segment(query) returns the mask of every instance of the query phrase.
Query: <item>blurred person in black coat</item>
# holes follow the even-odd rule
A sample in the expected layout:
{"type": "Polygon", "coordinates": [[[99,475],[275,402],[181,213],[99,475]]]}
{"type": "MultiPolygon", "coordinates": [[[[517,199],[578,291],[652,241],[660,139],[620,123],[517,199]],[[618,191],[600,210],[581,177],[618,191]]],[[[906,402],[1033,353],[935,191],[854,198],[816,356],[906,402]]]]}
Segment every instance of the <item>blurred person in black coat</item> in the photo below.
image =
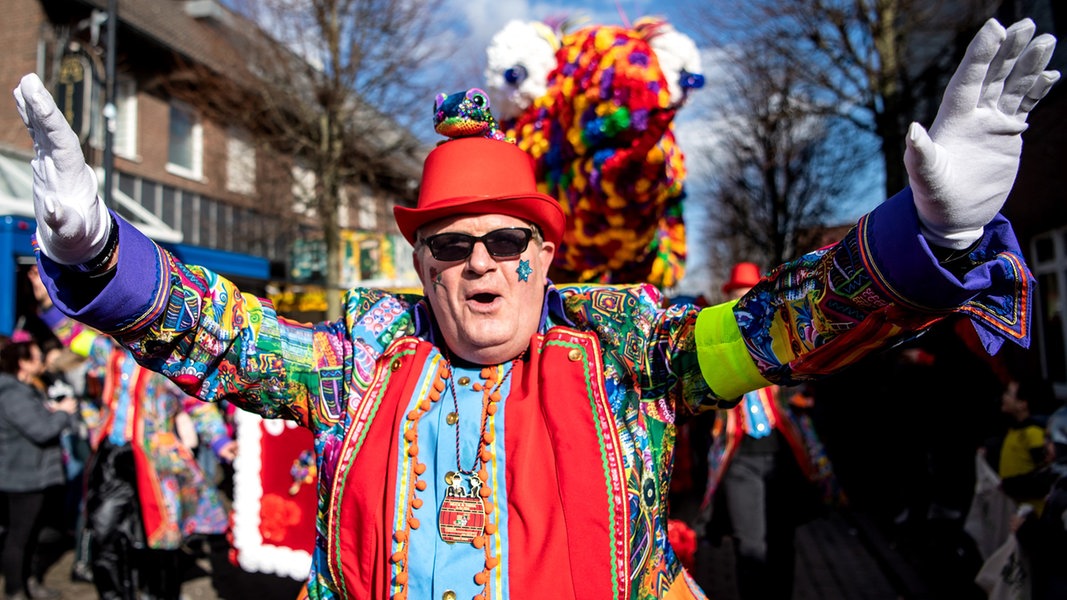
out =
{"type": "Polygon", "coordinates": [[[31,574],[42,518],[42,508],[49,493],[62,493],[66,481],[60,439],[62,432],[69,427],[78,402],[70,396],[54,402],[48,398],[40,377],[45,370],[41,350],[31,338],[18,341],[8,341],[0,346],[0,490],[6,499],[9,525],[0,560],[4,577],[4,590],[6,599],[47,598],[59,595],[40,586],[40,574],[31,574]]]}

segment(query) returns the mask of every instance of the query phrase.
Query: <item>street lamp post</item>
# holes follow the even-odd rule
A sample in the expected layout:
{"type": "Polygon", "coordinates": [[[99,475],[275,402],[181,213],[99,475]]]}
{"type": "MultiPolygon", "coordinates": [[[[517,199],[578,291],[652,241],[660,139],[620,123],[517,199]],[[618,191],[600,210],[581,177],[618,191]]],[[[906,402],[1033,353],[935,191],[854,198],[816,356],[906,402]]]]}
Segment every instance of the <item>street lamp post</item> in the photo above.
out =
{"type": "Polygon", "coordinates": [[[105,66],[105,103],[103,111],[104,123],[104,153],[103,157],[104,185],[103,200],[106,206],[112,207],[113,172],[114,168],[114,155],[113,148],[117,117],[117,108],[115,102],[116,72],[116,45],[118,21],[118,0],[108,0],[107,29],[107,50],[105,66]]]}

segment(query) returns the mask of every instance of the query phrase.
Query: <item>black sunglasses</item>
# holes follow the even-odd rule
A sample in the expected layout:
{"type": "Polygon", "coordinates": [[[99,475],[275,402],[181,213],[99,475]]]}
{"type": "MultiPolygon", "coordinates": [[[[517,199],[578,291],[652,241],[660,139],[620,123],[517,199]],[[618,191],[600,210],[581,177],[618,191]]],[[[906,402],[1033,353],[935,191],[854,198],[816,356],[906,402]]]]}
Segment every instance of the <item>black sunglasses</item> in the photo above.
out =
{"type": "Polygon", "coordinates": [[[525,251],[533,234],[531,228],[503,228],[491,231],[482,236],[473,236],[468,234],[456,232],[447,232],[434,235],[424,239],[423,242],[429,249],[434,258],[441,261],[456,261],[463,260],[469,257],[473,251],[475,244],[480,241],[484,244],[490,256],[497,258],[514,257],[525,251]]]}

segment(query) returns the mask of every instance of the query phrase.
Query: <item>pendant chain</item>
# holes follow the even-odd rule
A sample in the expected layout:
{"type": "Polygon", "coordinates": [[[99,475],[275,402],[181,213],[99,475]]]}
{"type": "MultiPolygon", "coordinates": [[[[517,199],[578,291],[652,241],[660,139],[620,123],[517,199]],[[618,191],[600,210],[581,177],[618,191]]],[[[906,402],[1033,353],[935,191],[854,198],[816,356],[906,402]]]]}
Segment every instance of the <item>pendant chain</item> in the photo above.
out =
{"type": "Polygon", "coordinates": [[[458,503],[448,508],[449,528],[444,526],[446,513],[445,505],[440,506],[438,517],[442,538],[451,543],[462,540],[483,551],[485,555],[483,569],[474,575],[474,581],[483,588],[472,600],[486,600],[489,596],[490,573],[499,565],[500,559],[492,554],[490,539],[497,531],[497,524],[488,520],[495,508],[491,499],[493,494],[484,465],[491,457],[487,448],[493,439],[492,431],[487,431],[489,417],[495,414],[502,399],[500,391],[523,356],[514,359],[501,379],[493,385],[492,379],[500,366],[482,368],[481,376],[485,383],[474,383],[472,389],[483,393],[480,434],[476,455],[470,470],[462,471],[460,448],[459,411],[454,371],[451,358],[445,350],[443,364],[439,365],[435,378],[426,398],[420,400],[407,416],[403,437],[408,444],[407,455],[410,465],[411,478],[407,493],[406,519],[402,528],[395,531],[393,537],[399,548],[389,558],[397,570],[394,584],[398,589],[390,596],[397,600],[407,600],[409,571],[408,547],[412,530],[418,530],[421,524],[413,512],[424,504],[417,494],[427,489],[427,482],[419,478],[427,471],[427,465],[418,459],[418,423],[440,399],[446,387],[450,388],[455,416],[456,437],[456,475],[447,474],[445,482],[459,492],[459,496],[446,495],[445,504],[458,503]],[[462,475],[468,477],[471,483],[477,483],[477,490],[473,486],[464,492],[458,479],[462,475]],[[466,524],[468,532],[458,538],[455,533],[456,526],[462,529],[466,524]],[[478,523],[472,534],[468,519],[478,523]],[[468,508],[472,502],[476,509],[468,508]]]}
{"type": "MultiPolygon", "coordinates": [[[[462,470],[460,446],[460,414],[456,389],[455,376],[455,369],[450,365],[451,376],[449,382],[450,391],[453,402],[454,414],[456,415],[455,432],[456,467],[458,473],[469,474],[477,472],[484,461],[482,456],[484,449],[488,442],[486,432],[489,417],[496,411],[493,402],[500,402],[500,390],[509,378],[514,368],[516,361],[512,361],[504,375],[495,385],[488,395],[486,394],[482,404],[481,419],[478,448],[475,454],[474,461],[469,470],[462,470]]],[[[486,386],[495,368],[489,367],[482,369],[482,375],[486,380],[486,386]]],[[[479,391],[480,384],[475,384],[475,390],[479,391]]]]}

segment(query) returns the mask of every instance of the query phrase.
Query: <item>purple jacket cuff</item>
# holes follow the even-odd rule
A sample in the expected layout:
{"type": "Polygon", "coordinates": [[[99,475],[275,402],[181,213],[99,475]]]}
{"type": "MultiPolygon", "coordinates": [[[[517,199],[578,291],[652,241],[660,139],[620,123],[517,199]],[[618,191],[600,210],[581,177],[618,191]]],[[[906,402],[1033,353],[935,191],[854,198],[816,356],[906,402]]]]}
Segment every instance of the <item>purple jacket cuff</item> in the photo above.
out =
{"type": "Polygon", "coordinates": [[[111,334],[134,330],[139,326],[146,323],[161,305],[165,288],[161,283],[166,259],[164,251],[138,230],[120,217],[112,213],[119,228],[118,265],[110,281],[96,297],[86,297],[81,291],[84,286],[85,276],[71,271],[38,252],[37,257],[42,280],[49,291],[55,307],[72,318],[106,333],[111,334]]]}
{"type": "Polygon", "coordinates": [[[68,317],[56,306],[54,305],[40,312],[39,316],[44,323],[51,329],[54,330],[56,326],[63,322],[68,317]]]}
{"type": "Polygon", "coordinates": [[[1024,261],[1016,238],[1009,222],[999,214],[985,228],[984,235],[968,256],[975,265],[960,278],[942,268],[919,230],[919,223],[910,188],[906,188],[861,219],[857,227],[860,250],[876,284],[896,302],[919,310],[966,313],[973,323],[987,351],[994,354],[1006,339],[1025,347],[1029,345],[1032,294],[1035,282],[1024,261]]]}

